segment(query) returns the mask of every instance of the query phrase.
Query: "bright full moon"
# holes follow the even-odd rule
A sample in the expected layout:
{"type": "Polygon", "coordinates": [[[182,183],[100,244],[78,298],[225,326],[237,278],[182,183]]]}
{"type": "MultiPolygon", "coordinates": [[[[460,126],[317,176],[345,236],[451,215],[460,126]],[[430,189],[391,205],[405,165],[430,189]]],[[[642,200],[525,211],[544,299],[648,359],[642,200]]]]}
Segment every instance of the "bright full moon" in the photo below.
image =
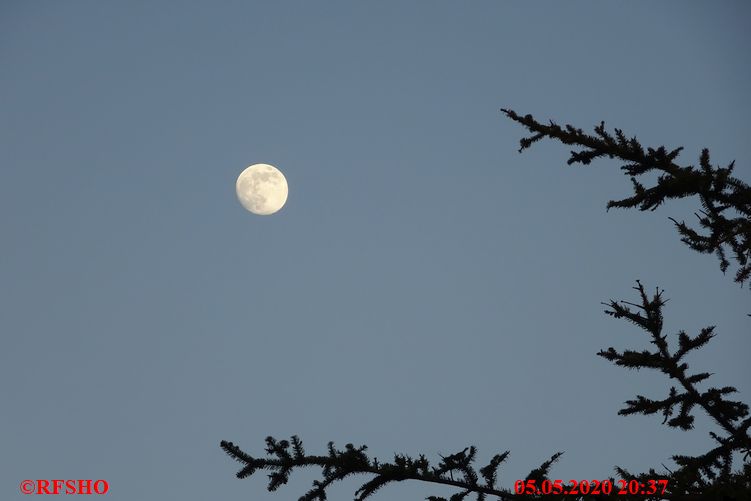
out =
{"type": "Polygon", "coordinates": [[[285,177],[278,169],[271,165],[261,163],[248,166],[239,176],[236,183],[236,191],[238,199],[245,209],[255,214],[262,215],[270,215],[280,210],[286,202],[288,194],[288,186],[285,177]]]}

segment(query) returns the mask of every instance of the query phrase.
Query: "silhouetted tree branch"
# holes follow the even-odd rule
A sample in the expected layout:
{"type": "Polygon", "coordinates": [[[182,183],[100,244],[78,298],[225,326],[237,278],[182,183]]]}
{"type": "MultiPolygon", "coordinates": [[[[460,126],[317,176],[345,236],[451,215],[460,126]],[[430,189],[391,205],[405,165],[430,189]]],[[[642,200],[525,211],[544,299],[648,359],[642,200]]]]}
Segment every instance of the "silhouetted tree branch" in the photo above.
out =
{"type": "MultiPolygon", "coordinates": [[[[475,459],[476,447],[469,447],[455,454],[443,457],[438,467],[432,467],[423,454],[416,461],[408,456],[396,454],[393,463],[380,463],[375,457],[372,461],[365,453],[366,445],[356,448],[351,444],[346,444],[345,450],[337,450],[331,441],[328,445],[329,456],[306,456],[299,437],[292,436],[293,453],[289,454],[290,442],[283,440],[278,442],[272,437],[266,437],[267,454],[276,455],[277,459],[252,458],[230,442],[222,441],[220,445],[225,452],[245,465],[237,474],[238,479],[252,475],[258,469],[272,470],[268,490],[273,491],[288,481],[289,475],[294,467],[319,466],[323,468],[323,481],[314,481],[314,486],[300,501],[326,500],[325,489],[333,482],[354,474],[376,474],[375,478],[361,486],[356,492],[356,500],[364,500],[389,482],[402,481],[411,479],[458,487],[465,490],[459,499],[473,492],[478,494],[478,500],[484,500],[486,495],[493,495],[503,500],[518,499],[518,495],[495,486],[499,466],[509,455],[508,451],[494,456],[488,464],[479,470],[485,483],[478,483],[479,477],[471,464],[475,459]],[[453,471],[462,476],[462,480],[454,480],[453,471]]],[[[561,456],[560,451],[531,472],[527,478],[541,481],[545,478],[551,466],[561,456]]],[[[444,498],[431,496],[430,501],[440,501],[444,498]]]]}
{"type": "MultiPolygon", "coordinates": [[[[222,441],[220,447],[243,466],[236,476],[244,479],[260,469],[270,471],[268,490],[274,491],[287,482],[293,469],[309,466],[321,466],[323,478],[313,482],[313,486],[299,501],[326,501],[326,489],[333,483],[355,474],[376,475],[356,491],[355,501],[365,500],[388,483],[415,480],[453,486],[462,490],[448,499],[430,495],[427,501],[460,501],[473,493],[479,501],[491,496],[501,500],[538,499],[565,501],[606,499],[694,501],[703,500],[751,500],[751,445],[749,407],[742,402],[727,400],[725,396],[738,391],[733,387],[711,388],[701,391],[695,386],[710,378],[710,373],[689,374],[685,356],[708,343],[714,336],[714,326],[706,327],[693,337],[681,331],[677,334],[678,348],[671,351],[667,336],[662,334],[664,298],[658,288],[650,300],[641,282],[637,281],[640,303],[609,300],[606,314],[619,319],[626,319],[648,333],[655,350],[601,350],[598,355],[618,365],[631,369],[649,368],[659,370],[677,382],[663,399],[654,400],[639,394],[617,413],[621,415],[662,413],[664,425],[685,430],[693,429],[693,409],[702,408],[723,431],[723,436],[709,432],[717,446],[699,456],[673,455],[678,470],[659,473],[654,470],[635,475],[618,466],[614,468],[620,479],[643,482],[665,480],[669,483],[665,495],[640,496],[622,495],[543,495],[518,494],[496,486],[498,469],[509,456],[508,451],[496,455],[477,473],[472,465],[476,455],[474,445],[442,459],[436,468],[422,454],[416,459],[395,453],[393,463],[381,463],[367,457],[365,444],[357,449],[351,444],[338,451],[330,441],[327,456],[307,456],[297,435],[290,442],[267,437],[266,458],[254,458],[230,442],[222,441]],[[733,456],[742,452],[744,463],[739,471],[732,471],[733,456]]],[[[589,164],[593,159],[604,156],[617,157],[629,163],[621,167],[632,180],[635,195],[618,201],[609,201],[607,207],[655,209],[667,199],[698,195],[703,207],[698,223],[709,232],[706,236],[673,219],[683,242],[699,252],[717,254],[723,274],[729,265],[725,249],[731,249],[739,266],[734,280],[742,285],[751,275],[751,187],[732,176],[733,162],[726,168],[711,168],[708,150],[701,151],[700,170],[672,163],[682,148],[669,152],[663,147],[645,151],[635,138],[627,139],[619,129],[615,129],[615,138],[605,131],[603,121],[595,130],[597,136],[590,136],[567,124],[564,129],[552,122],[543,126],[530,115],[521,116],[510,110],[502,109],[506,115],[527,127],[534,135],[520,140],[520,152],[545,137],[584,147],[581,152],[572,151],[568,163],[589,164]],[[653,170],[661,172],[655,186],[646,189],[635,177],[653,170]],[[730,219],[724,216],[727,209],[734,209],[740,216],[730,219]]],[[[558,452],[525,477],[540,485],[562,453],[558,452]]]]}
{"type": "Polygon", "coordinates": [[[684,148],[680,147],[668,153],[664,146],[654,149],[649,147],[646,154],[635,136],[628,140],[620,129],[615,128],[615,138],[605,131],[604,121],[594,128],[596,136],[584,134],[581,130],[567,124],[564,130],[552,121],[547,125],[540,124],[530,115],[520,116],[512,110],[501,109],[507,116],[525,126],[534,135],[520,140],[520,152],[530,147],[535,142],[545,137],[586,148],[581,151],[572,151],[567,164],[580,163],[588,166],[594,158],[606,156],[629,162],[620,168],[630,176],[635,195],[616,201],[610,200],[606,207],[630,208],[638,206],[641,211],[654,210],[668,199],[698,196],[703,209],[696,213],[700,226],[709,231],[708,235],[702,235],[682,222],[670,218],[676,226],[683,242],[696,251],[703,253],[715,253],[718,257],[723,274],[729,266],[725,249],[730,248],[739,266],[734,280],[742,285],[751,275],[751,186],[731,175],[735,165],[732,161],[727,168],[714,168],[710,165],[708,148],[703,149],[700,158],[700,170],[692,166],[682,167],[672,162],[684,148]],[[635,178],[651,171],[661,172],[654,187],[646,188],[635,178]],[[727,218],[724,214],[730,208],[740,214],[737,218],[727,218]]]}
{"type": "MultiPolygon", "coordinates": [[[[742,402],[727,400],[723,396],[737,391],[734,387],[710,388],[701,393],[694,385],[709,378],[709,373],[687,374],[688,364],[682,360],[688,353],[705,345],[712,339],[714,326],[706,327],[693,337],[680,330],[678,334],[679,348],[671,355],[666,336],[662,334],[663,320],[662,308],[667,301],[662,299],[662,291],[657,289],[651,300],[639,280],[635,289],[639,292],[641,304],[610,300],[606,313],[616,318],[625,318],[650,334],[655,350],[634,351],[630,350],[619,352],[611,347],[597,354],[618,365],[632,369],[650,368],[659,370],[680,384],[682,392],[672,386],[667,397],[661,400],[653,400],[640,395],[626,402],[627,406],[619,411],[620,415],[642,414],[646,415],[660,412],[663,416],[663,424],[684,430],[692,430],[694,418],[690,411],[696,406],[701,407],[728,434],[722,437],[710,431],[710,435],[719,445],[703,455],[695,457],[676,455],[672,458],[681,468],[671,475],[672,482],[671,490],[678,492],[705,494],[710,487],[732,484],[740,480],[732,471],[732,457],[735,452],[744,452],[746,460],[751,454],[751,438],[748,433],[751,420],[748,406],[742,402]],[[672,418],[677,406],[678,414],[672,418]]],[[[747,464],[745,473],[750,487],[751,481],[747,464]]],[[[622,474],[626,471],[618,468],[622,474]]]]}

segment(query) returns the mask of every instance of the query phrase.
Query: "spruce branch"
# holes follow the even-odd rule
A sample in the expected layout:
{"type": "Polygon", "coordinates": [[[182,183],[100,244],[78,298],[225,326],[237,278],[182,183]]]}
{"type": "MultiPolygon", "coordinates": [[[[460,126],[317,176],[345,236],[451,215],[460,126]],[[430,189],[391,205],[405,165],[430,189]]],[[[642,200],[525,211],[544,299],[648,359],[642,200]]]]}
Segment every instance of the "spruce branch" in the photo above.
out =
{"type": "Polygon", "coordinates": [[[679,147],[669,152],[663,145],[656,149],[649,147],[646,153],[636,137],[627,138],[620,129],[615,128],[615,137],[606,131],[604,121],[595,127],[595,137],[569,125],[565,125],[565,130],[552,121],[546,126],[529,114],[522,116],[512,110],[501,109],[509,118],[524,125],[534,135],[520,140],[520,153],[544,137],[555,139],[563,143],[584,147],[582,151],[572,151],[567,164],[579,163],[585,165],[600,157],[616,158],[628,162],[620,167],[630,177],[634,192],[633,196],[618,200],[608,201],[606,208],[629,208],[638,207],[640,211],[654,210],[667,200],[694,196],[698,196],[702,209],[695,214],[701,227],[709,233],[701,234],[684,223],[671,218],[683,242],[697,252],[716,255],[720,262],[720,269],[724,274],[730,265],[726,254],[731,251],[739,267],[733,279],[742,286],[751,276],[751,186],[731,175],[735,166],[733,161],[725,168],[711,166],[708,148],[703,149],[700,156],[698,169],[693,166],[683,167],[673,163],[683,148],[679,147]],[[636,177],[652,171],[660,172],[656,185],[648,188],[637,181],[636,177]],[[727,217],[725,212],[730,209],[737,211],[738,217],[727,217]]]}
{"type": "MultiPolygon", "coordinates": [[[[621,479],[629,480],[635,477],[647,486],[650,480],[668,479],[670,483],[668,490],[664,495],[643,496],[615,495],[573,495],[553,494],[543,495],[517,494],[495,486],[499,466],[509,457],[509,451],[493,456],[489,463],[479,470],[486,483],[481,484],[471,463],[475,460],[476,450],[473,446],[448,456],[441,456],[441,460],[437,467],[432,467],[423,454],[417,460],[405,455],[395,454],[393,463],[381,463],[375,458],[369,459],[365,453],[366,445],[356,448],[351,444],[347,444],[344,450],[337,450],[331,441],[328,445],[329,456],[306,456],[302,450],[302,443],[296,435],[291,440],[301,452],[288,454],[289,442],[285,440],[277,441],[272,437],[267,437],[267,455],[277,457],[253,458],[231,442],[222,441],[220,446],[228,455],[245,465],[236,475],[240,478],[245,478],[260,469],[270,470],[268,491],[273,491],[288,481],[289,473],[295,468],[318,465],[323,471],[323,479],[314,481],[313,486],[306,494],[300,497],[299,501],[325,501],[327,497],[326,489],[335,482],[353,474],[371,474],[376,476],[359,487],[355,493],[355,501],[365,500],[389,483],[408,480],[415,480],[452,486],[462,490],[448,499],[438,496],[427,496],[427,501],[461,501],[472,493],[478,501],[485,501],[490,496],[500,501],[522,500],[567,501],[601,501],[612,499],[623,501],[696,501],[703,498],[674,487],[675,478],[670,475],[659,474],[652,470],[647,474],[634,476],[619,467],[615,468],[621,479]],[[462,480],[449,476],[453,472],[464,474],[462,480]]],[[[544,480],[549,480],[549,470],[563,453],[558,452],[529,473],[524,480],[535,480],[539,487],[544,480]]],[[[730,477],[739,485],[743,485],[743,478],[736,476],[730,477]]],[[[619,486],[618,481],[612,477],[608,479],[613,486],[619,486]]],[[[563,489],[572,489],[574,484],[563,484],[563,489]]],[[[722,454],[714,453],[711,458],[722,454]]]]}
{"type": "Polygon", "coordinates": [[[659,370],[678,382],[683,391],[678,393],[675,386],[671,388],[667,398],[655,400],[639,395],[633,400],[627,400],[626,407],[618,411],[619,415],[663,413],[663,424],[689,431],[693,426],[694,416],[690,414],[694,407],[700,407],[728,434],[722,437],[710,431],[710,435],[719,445],[703,455],[692,457],[679,455],[673,456],[674,461],[682,468],[672,476],[679,480],[680,489],[686,492],[703,492],[715,483],[728,483],[733,477],[731,470],[733,453],[741,451],[751,455],[751,438],[747,432],[751,423],[748,406],[742,402],[727,400],[724,396],[738,391],[734,387],[710,388],[702,392],[696,388],[696,384],[709,378],[711,374],[707,373],[687,374],[688,364],[680,361],[689,353],[707,344],[714,335],[714,326],[704,328],[693,338],[681,330],[678,334],[678,349],[671,354],[666,335],[662,335],[663,317],[662,309],[667,301],[662,298],[663,291],[659,290],[650,298],[641,282],[637,280],[637,289],[642,304],[612,301],[605,303],[609,308],[605,313],[616,318],[624,318],[635,324],[648,333],[657,350],[639,352],[628,350],[620,353],[612,347],[600,351],[598,355],[618,365],[630,368],[649,368],[659,370]],[[628,306],[632,306],[642,311],[634,311],[628,306]],[[672,417],[677,406],[678,410],[677,416],[672,417]]]}
{"type": "MultiPolygon", "coordinates": [[[[351,444],[346,444],[345,450],[337,450],[331,441],[328,445],[328,456],[305,456],[300,438],[292,436],[293,454],[289,453],[290,442],[284,440],[278,441],[272,437],[266,437],[266,452],[270,458],[253,458],[231,442],[222,441],[219,446],[231,457],[245,466],[236,474],[238,478],[246,478],[261,469],[270,470],[268,490],[273,491],[287,482],[292,469],[310,466],[318,466],[322,468],[323,479],[314,481],[312,489],[299,499],[303,501],[326,500],[326,489],[334,482],[356,474],[375,474],[375,478],[363,484],[356,492],[355,501],[364,500],[389,483],[412,479],[457,487],[464,490],[452,496],[452,500],[461,499],[474,492],[478,501],[484,501],[489,494],[501,500],[534,499],[528,495],[518,495],[495,486],[499,467],[509,457],[509,450],[495,456],[479,470],[485,482],[478,482],[479,478],[472,464],[476,457],[476,448],[472,446],[452,455],[442,457],[437,467],[432,467],[424,454],[415,460],[407,455],[395,454],[393,463],[379,463],[377,458],[369,459],[365,452],[368,446],[356,448],[351,444]],[[463,478],[454,480],[454,471],[463,478]]],[[[530,472],[527,478],[541,482],[546,479],[550,468],[563,453],[559,452],[530,472]]],[[[427,499],[439,501],[444,498],[432,496],[427,499]]]]}

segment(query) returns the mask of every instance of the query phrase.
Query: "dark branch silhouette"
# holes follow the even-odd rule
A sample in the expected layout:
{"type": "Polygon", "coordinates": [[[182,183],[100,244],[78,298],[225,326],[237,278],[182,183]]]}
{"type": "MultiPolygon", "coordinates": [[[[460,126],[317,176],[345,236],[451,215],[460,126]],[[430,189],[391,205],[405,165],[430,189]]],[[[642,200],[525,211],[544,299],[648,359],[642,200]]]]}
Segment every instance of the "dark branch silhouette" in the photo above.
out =
{"type": "Polygon", "coordinates": [[[684,148],[680,147],[668,153],[664,146],[655,149],[649,147],[646,154],[635,136],[628,140],[620,129],[615,129],[615,138],[605,131],[604,121],[594,129],[597,137],[584,134],[581,130],[567,124],[564,130],[552,121],[547,126],[538,122],[530,115],[521,116],[511,110],[501,109],[507,116],[523,125],[534,134],[520,140],[520,152],[530,147],[535,142],[545,137],[584,147],[582,151],[572,151],[567,164],[581,163],[588,166],[594,158],[606,156],[629,162],[620,168],[631,178],[635,195],[616,201],[608,201],[607,207],[627,208],[638,207],[641,211],[654,210],[668,199],[698,196],[703,209],[696,213],[700,226],[709,231],[709,235],[702,235],[682,222],[670,218],[676,226],[683,242],[693,249],[702,253],[715,253],[718,257],[723,274],[729,266],[725,249],[730,248],[739,266],[734,280],[742,285],[751,275],[751,186],[731,175],[735,165],[732,161],[727,168],[714,168],[710,165],[708,148],[703,149],[700,158],[700,170],[692,166],[682,167],[672,162],[684,148]],[[651,171],[661,172],[654,187],[646,188],[636,180],[636,177],[651,171]],[[724,216],[727,209],[732,209],[741,215],[731,219],[724,216]]]}
{"type": "MultiPolygon", "coordinates": [[[[273,471],[269,476],[268,490],[273,491],[287,482],[293,467],[318,466],[323,467],[323,481],[314,481],[314,487],[299,499],[303,501],[326,500],[325,489],[333,482],[354,474],[376,474],[375,478],[361,486],[356,492],[356,500],[364,500],[389,482],[402,481],[411,479],[453,486],[465,489],[463,496],[472,492],[477,493],[479,500],[484,500],[486,495],[492,495],[504,500],[519,499],[523,497],[495,486],[499,466],[509,455],[508,451],[495,455],[487,465],[479,470],[485,483],[478,483],[479,478],[471,463],[475,460],[476,447],[469,447],[458,453],[443,458],[437,467],[432,467],[423,454],[416,461],[408,456],[396,454],[393,463],[380,463],[375,457],[372,461],[365,453],[367,446],[356,448],[351,444],[346,444],[344,451],[335,449],[333,442],[328,443],[329,456],[305,456],[301,440],[295,435],[290,442],[283,440],[278,442],[272,437],[266,437],[266,454],[275,455],[276,459],[252,458],[231,442],[222,441],[220,445],[225,452],[245,465],[237,474],[238,479],[252,475],[257,469],[267,469],[273,471]],[[463,480],[454,480],[453,472],[461,475],[463,480]],[[289,452],[291,444],[293,451],[289,452]]],[[[549,469],[562,453],[557,453],[531,472],[526,479],[537,479],[541,482],[546,476],[549,469]]],[[[442,501],[441,497],[430,496],[430,501],[442,501]]]]}
{"type": "MultiPolygon", "coordinates": [[[[714,336],[714,326],[706,327],[693,337],[680,330],[677,335],[677,349],[671,350],[667,335],[663,335],[663,291],[657,289],[651,300],[640,282],[636,281],[640,302],[608,301],[605,313],[617,319],[626,319],[649,334],[654,350],[601,350],[598,355],[627,369],[656,368],[676,382],[665,398],[657,401],[639,394],[617,413],[621,415],[662,413],[663,424],[683,430],[692,430],[694,421],[693,410],[701,409],[714,420],[723,435],[709,432],[717,445],[700,456],[673,455],[677,470],[659,473],[653,469],[641,474],[633,474],[618,466],[613,467],[620,480],[636,480],[645,484],[659,480],[667,481],[666,493],[646,496],[591,494],[522,494],[496,486],[498,471],[509,455],[509,451],[497,454],[477,472],[473,466],[477,450],[473,445],[441,459],[437,467],[432,467],[423,454],[418,459],[396,453],[392,463],[382,463],[366,456],[366,445],[356,448],[349,443],[340,451],[329,441],[327,456],[306,456],[300,439],[293,435],[291,442],[267,437],[266,458],[254,458],[229,441],[222,441],[220,447],[243,466],[236,476],[244,479],[259,470],[270,470],[268,490],[274,491],[287,482],[293,469],[314,466],[322,467],[323,480],[317,480],[300,501],[326,500],[326,489],[333,483],[355,474],[375,475],[355,492],[355,501],[365,500],[388,483],[415,480],[452,486],[461,490],[448,499],[430,495],[427,501],[461,501],[472,493],[480,501],[492,496],[502,501],[524,499],[567,500],[661,500],[684,501],[713,500],[751,500],[751,445],[749,407],[744,403],[724,397],[737,391],[734,387],[698,389],[697,385],[707,380],[711,373],[688,373],[687,355],[707,344],[714,336]],[[733,456],[743,454],[741,470],[733,471],[733,456]]],[[[552,122],[543,126],[530,115],[521,116],[510,110],[502,109],[507,116],[528,128],[534,135],[520,140],[520,152],[545,137],[584,147],[582,151],[572,151],[568,163],[589,164],[593,159],[604,156],[630,162],[621,167],[631,178],[635,195],[618,201],[609,201],[606,207],[634,208],[654,210],[668,199],[698,196],[703,208],[697,216],[701,227],[710,233],[704,235],[672,219],[684,243],[701,253],[716,253],[723,274],[730,265],[725,255],[729,247],[740,268],[733,279],[742,285],[751,275],[751,187],[730,175],[735,164],[715,169],[709,163],[709,150],[702,150],[699,169],[673,164],[682,147],[668,153],[664,146],[645,151],[635,138],[627,139],[619,129],[615,129],[615,138],[607,133],[602,122],[595,130],[597,136],[590,136],[567,124],[564,129],[552,122]],[[645,188],[635,177],[654,170],[662,173],[653,187],[645,188]],[[734,209],[740,216],[730,219],[724,212],[734,209]]],[[[548,480],[549,470],[563,453],[557,452],[527,475],[524,481],[533,481],[539,487],[548,480]]],[[[565,484],[562,489],[571,489],[573,484],[565,484]]]]}

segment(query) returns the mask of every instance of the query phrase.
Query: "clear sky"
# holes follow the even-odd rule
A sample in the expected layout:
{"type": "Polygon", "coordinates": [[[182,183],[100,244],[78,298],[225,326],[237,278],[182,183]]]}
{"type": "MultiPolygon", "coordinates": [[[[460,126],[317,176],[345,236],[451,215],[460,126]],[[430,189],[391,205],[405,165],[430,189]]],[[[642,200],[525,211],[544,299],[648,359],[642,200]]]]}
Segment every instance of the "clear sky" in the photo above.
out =
{"type": "MultiPolygon", "coordinates": [[[[604,314],[602,300],[635,300],[634,280],[666,289],[666,334],[716,325],[717,338],[691,360],[693,369],[714,372],[710,385],[736,385],[744,402],[751,402],[749,291],[722,274],[714,257],[697,254],[681,243],[668,217],[693,221],[698,201],[672,203],[653,212],[605,210],[606,201],[630,195],[631,185],[613,159],[568,168],[568,146],[546,141],[519,155],[518,140],[527,132],[498,111],[503,107],[591,130],[601,120],[650,146],[686,147],[677,162],[696,165],[701,148],[709,147],[715,166],[736,160],[736,176],[751,180],[749,32],[748,2],[358,2],[36,1],[6,0],[0,4],[0,389],[0,499],[24,499],[17,488],[22,479],[106,479],[112,500],[291,500],[303,494],[320,471],[297,472],[278,493],[267,493],[264,472],[242,481],[233,477],[240,466],[218,448],[224,438],[262,457],[265,437],[301,436],[309,454],[325,454],[326,442],[364,444],[380,460],[392,460],[394,452],[427,455],[431,462],[474,443],[482,467],[494,453],[512,450],[499,482],[507,488],[557,451],[566,451],[550,475],[564,480],[606,478],[615,464],[637,471],[671,464],[670,455],[703,453],[711,446],[708,421],[700,413],[695,432],[670,431],[659,416],[616,416],[617,410],[637,394],[664,399],[671,384],[661,373],[626,372],[594,354],[605,347],[649,349],[645,332],[604,314]],[[235,199],[235,179],[247,165],[271,163],[284,172],[290,189],[287,205],[273,216],[254,216],[235,199]]],[[[412,481],[387,487],[373,499],[413,500],[457,491],[412,481]]],[[[348,500],[366,476],[335,485],[330,500],[348,500]]]]}

